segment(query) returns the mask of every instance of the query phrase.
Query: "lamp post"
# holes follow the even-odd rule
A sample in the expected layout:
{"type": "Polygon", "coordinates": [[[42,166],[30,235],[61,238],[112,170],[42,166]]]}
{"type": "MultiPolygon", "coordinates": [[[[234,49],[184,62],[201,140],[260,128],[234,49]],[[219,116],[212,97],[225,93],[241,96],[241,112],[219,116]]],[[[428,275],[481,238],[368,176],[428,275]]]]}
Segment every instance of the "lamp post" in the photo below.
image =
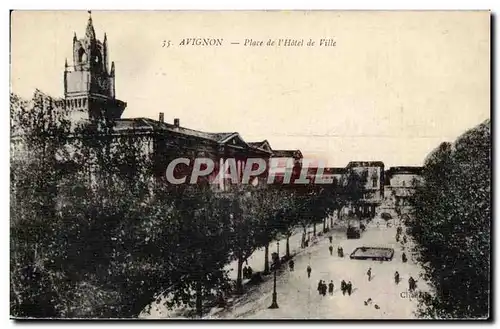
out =
{"type": "Polygon", "coordinates": [[[276,277],[277,267],[279,263],[280,260],[279,255],[279,240],[277,243],[277,258],[275,259],[274,274],[274,282],[272,299],[272,303],[269,309],[275,309],[279,308],[277,301],[276,282],[276,277]]]}

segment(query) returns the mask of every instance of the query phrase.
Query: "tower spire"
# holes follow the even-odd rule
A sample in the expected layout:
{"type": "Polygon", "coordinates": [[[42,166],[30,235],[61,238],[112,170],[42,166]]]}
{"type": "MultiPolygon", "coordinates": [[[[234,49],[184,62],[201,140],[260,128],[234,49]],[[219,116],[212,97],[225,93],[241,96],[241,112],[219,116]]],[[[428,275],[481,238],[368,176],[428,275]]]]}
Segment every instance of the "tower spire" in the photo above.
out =
{"type": "Polygon", "coordinates": [[[95,40],[95,31],[93,25],[91,13],[90,9],[88,12],[89,13],[89,17],[87,26],[86,31],[86,37],[90,39],[91,40],[95,40]]]}

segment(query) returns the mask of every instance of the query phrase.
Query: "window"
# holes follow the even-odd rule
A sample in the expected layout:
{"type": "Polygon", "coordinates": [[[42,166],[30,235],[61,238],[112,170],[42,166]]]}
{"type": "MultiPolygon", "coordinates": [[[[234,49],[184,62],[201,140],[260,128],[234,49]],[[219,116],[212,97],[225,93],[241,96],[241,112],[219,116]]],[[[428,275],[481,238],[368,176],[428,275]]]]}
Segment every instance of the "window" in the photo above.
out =
{"type": "Polygon", "coordinates": [[[82,63],[86,62],[86,56],[85,52],[83,48],[80,48],[78,51],[78,60],[81,64],[82,63]]]}

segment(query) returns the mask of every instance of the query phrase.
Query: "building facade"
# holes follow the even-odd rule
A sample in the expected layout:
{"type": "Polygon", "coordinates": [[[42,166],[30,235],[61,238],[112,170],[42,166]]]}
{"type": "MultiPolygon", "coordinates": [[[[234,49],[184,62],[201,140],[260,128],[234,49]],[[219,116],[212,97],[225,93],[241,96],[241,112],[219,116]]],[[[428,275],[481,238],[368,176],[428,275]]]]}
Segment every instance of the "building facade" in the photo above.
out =
{"type": "Polygon", "coordinates": [[[411,210],[410,199],[418,186],[422,184],[422,167],[414,166],[400,166],[396,167],[391,167],[386,173],[386,182],[387,184],[385,194],[386,206],[391,208],[400,215],[407,213],[411,210]]]}
{"type": "MultiPolygon", "coordinates": [[[[294,181],[300,177],[303,165],[303,156],[300,150],[274,150],[267,140],[256,142],[246,142],[238,132],[205,132],[181,126],[179,118],[170,123],[164,121],[164,113],[160,112],[157,120],[142,117],[136,118],[121,118],[127,107],[127,103],[117,98],[115,79],[117,68],[109,56],[108,40],[105,33],[102,41],[97,38],[91,17],[89,17],[83,38],[79,38],[74,34],[72,41],[72,63],[66,62],[63,74],[64,84],[64,99],[53,100],[36,91],[41,105],[50,108],[51,113],[68,117],[74,131],[78,127],[89,122],[105,122],[108,129],[104,135],[111,135],[117,139],[124,138],[133,139],[142,153],[151,158],[154,169],[154,176],[158,179],[165,178],[167,169],[172,160],[183,157],[189,159],[189,164],[176,168],[176,178],[189,175],[196,158],[210,159],[214,164],[214,168],[208,177],[219,189],[228,190],[233,183],[230,175],[217,175],[221,172],[236,171],[238,179],[242,178],[244,169],[250,159],[263,159],[267,169],[250,180],[253,185],[266,186],[268,182],[269,168],[272,163],[281,167],[289,166],[286,170],[276,172],[272,183],[281,186],[295,187],[294,181]],[[234,159],[234,166],[227,161],[234,159]]],[[[419,167],[396,167],[384,172],[384,163],[380,161],[352,161],[344,168],[324,168],[322,178],[331,181],[331,188],[343,187],[348,176],[355,172],[363,180],[363,196],[355,211],[365,217],[374,217],[382,203],[403,205],[407,205],[407,196],[412,190],[412,184],[419,181],[419,167]]],[[[313,165],[307,173],[307,178],[312,184],[318,177],[318,170],[313,165]]],[[[17,156],[22,148],[16,141],[15,133],[12,138],[13,159],[17,156]]],[[[186,181],[190,181],[190,177],[186,176],[186,181]]]]}

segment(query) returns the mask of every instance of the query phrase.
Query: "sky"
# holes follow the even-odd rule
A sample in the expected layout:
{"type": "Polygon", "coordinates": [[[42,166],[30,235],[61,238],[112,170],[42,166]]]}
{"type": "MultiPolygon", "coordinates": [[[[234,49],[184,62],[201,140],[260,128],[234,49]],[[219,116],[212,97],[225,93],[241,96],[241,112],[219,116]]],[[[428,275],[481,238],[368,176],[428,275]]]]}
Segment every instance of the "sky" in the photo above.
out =
{"type": "MultiPolygon", "coordinates": [[[[146,117],[157,119],[159,112],[164,112],[167,123],[179,117],[181,126],[209,132],[238,132],[246,142],[268,140],[273,149],[300,149],[305,157],[325,160],[329,166],[344,167],[350,161],[383,161],[387,167],[422,165],[427,154],[444,141],[452,141],[462,133],[490,117],[490,12],[366,12],[290,11],[244,12],[92,11],[92,18],[97,37],[102,40],[106,31],[111,61],[116,63],[116,97],[128,104],[122,117],[146,117]],[[316,42],[315,46],[289,47],[265,46],[244,46],[245,38],[265,42],[285,38],[316,42]],[[186,38],[223,38],[223,46],[213,47],[179,45],[186,38]],[[335,40],[335,47],[318,46],[321,38],[335,40]],[[171,41],[171,47],[162,47],[164,41],[171,41]]],[[[36,88],[56,97],[63,97],[63,75],[65,58],[71,66],[73,32],[80,38],[84,36],[89,14],[85,11],[14,11],[11,16],[11,91],[28,98],[36,88]]]]}

